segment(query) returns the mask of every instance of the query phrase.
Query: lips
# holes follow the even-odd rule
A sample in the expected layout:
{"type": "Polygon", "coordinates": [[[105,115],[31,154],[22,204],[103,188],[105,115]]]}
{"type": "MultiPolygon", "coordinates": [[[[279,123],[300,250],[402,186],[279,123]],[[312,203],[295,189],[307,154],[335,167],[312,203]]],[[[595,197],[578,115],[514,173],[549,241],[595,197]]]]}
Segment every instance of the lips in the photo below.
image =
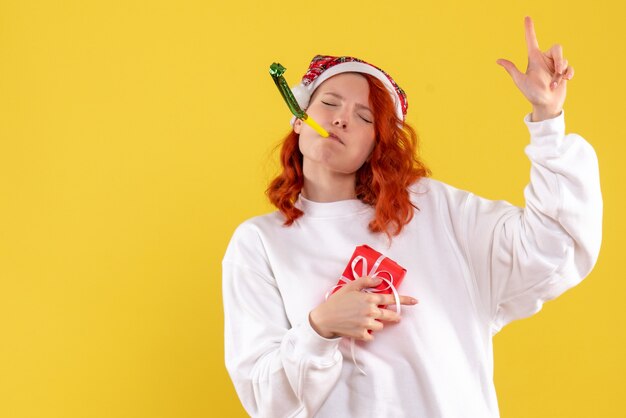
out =
{"type": "Polygon", "coordinates": [[[329,132],[329,139],[335,140],[336,141],[342,144],[344,144],[342,140],[335,134],[331,132],[329,132]]]}

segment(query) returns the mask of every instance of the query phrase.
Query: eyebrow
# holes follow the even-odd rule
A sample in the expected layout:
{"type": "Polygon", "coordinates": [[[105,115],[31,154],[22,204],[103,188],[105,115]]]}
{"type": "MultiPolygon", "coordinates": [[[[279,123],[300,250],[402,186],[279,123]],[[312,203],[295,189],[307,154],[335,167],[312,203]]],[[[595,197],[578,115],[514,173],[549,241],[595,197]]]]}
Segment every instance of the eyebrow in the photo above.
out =
{"type": "MultiPolygon", "coordinates": [[[[332,92],[325,92],[324,94],[332,95],[333,96],[343,101],[344,97],[336,93],[332,92]]],[[[356,106],[357,108],[361,108],[370,112],[373,113],[373,112],[369,107],[362,104],[357,103],[356,106]]]]}

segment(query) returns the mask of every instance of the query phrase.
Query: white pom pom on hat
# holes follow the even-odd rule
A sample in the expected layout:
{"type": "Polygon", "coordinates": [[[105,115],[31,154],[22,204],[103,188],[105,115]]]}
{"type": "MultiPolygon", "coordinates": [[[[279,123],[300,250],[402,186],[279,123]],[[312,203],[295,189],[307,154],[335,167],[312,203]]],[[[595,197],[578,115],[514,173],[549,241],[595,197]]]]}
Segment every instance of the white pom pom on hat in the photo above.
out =
{"type": "MultiPolygon", "coordinates": [[[[312,60],[306,74],[303,76],[302,81],[291,89],[295,98],[302,109],[306,109],[313,93],[319,85],[329,78],[335,75],[346,72],[355,72],[368,74],[374,76],[382,82],[390,93],[396,108],[396,114],[399,120],[404,121],[408,107],[408,101],[405,93],[389,75],[381,69],[355,57],[345,56],[338,57],[323,55],[316,55],[312,60]]],[[[293,125],[296,119],[294,115],[291,120],[291,125],[293,125]]]]}

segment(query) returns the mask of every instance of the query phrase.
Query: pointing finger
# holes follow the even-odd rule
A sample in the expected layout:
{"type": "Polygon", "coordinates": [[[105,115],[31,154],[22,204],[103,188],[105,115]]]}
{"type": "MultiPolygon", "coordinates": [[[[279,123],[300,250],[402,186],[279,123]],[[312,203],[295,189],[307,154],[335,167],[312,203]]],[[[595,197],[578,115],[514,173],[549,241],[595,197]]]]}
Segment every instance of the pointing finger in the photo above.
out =
{"type": "Polygon", "coordinates": [[[530,56],[531,52],[538,49],[538,44],[534,28],[534,24],[530,16],[525,16],[525,33],[528,51],[530,56]]]}

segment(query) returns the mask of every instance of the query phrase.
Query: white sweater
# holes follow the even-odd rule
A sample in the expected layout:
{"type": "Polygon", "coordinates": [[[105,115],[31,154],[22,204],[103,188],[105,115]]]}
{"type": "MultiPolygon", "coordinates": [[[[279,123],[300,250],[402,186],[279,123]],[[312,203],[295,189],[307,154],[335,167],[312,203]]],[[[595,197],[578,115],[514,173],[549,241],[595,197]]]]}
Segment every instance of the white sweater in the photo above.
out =
{"type": "Polygon", "coordinates": [[[374,209],[354,199],[320,204],[300,197],[296,205],[306,213],[290,227],[283,227],[283,217],[277,212],[247,220],[236,229],[223,260],[223,295],[225,315],[225,363],[240,398],[249,415],[264,417],[499,417],[493,378],[492,336],[509,322],[539,312],[543,304],[581,281],[595,265],[601,242],[602,202],[595,151],[579,134],[565,134],[563,111],[557,118],[538,122],[524,118],[532,139],[525,151],[531,162],[530,184],[525,188],[526,208],[519,208],[503,201],[490,201],[431,179],[422,179],[410,188],[417,210],[412,220],[389,245],[384,234],[373,234],[367,229],[374,209]],[[368,375],[361,375],[352,362],[349,338],[324,339],[309,326],[308,313],[323,301],[325,293],[336,284],[356,245],[367,244],[408,269],[398,293],[419,298],[419,305],[403,307],[401,323],[385,325],[372,342],[356,344],[356,360],[368,375]]]}

